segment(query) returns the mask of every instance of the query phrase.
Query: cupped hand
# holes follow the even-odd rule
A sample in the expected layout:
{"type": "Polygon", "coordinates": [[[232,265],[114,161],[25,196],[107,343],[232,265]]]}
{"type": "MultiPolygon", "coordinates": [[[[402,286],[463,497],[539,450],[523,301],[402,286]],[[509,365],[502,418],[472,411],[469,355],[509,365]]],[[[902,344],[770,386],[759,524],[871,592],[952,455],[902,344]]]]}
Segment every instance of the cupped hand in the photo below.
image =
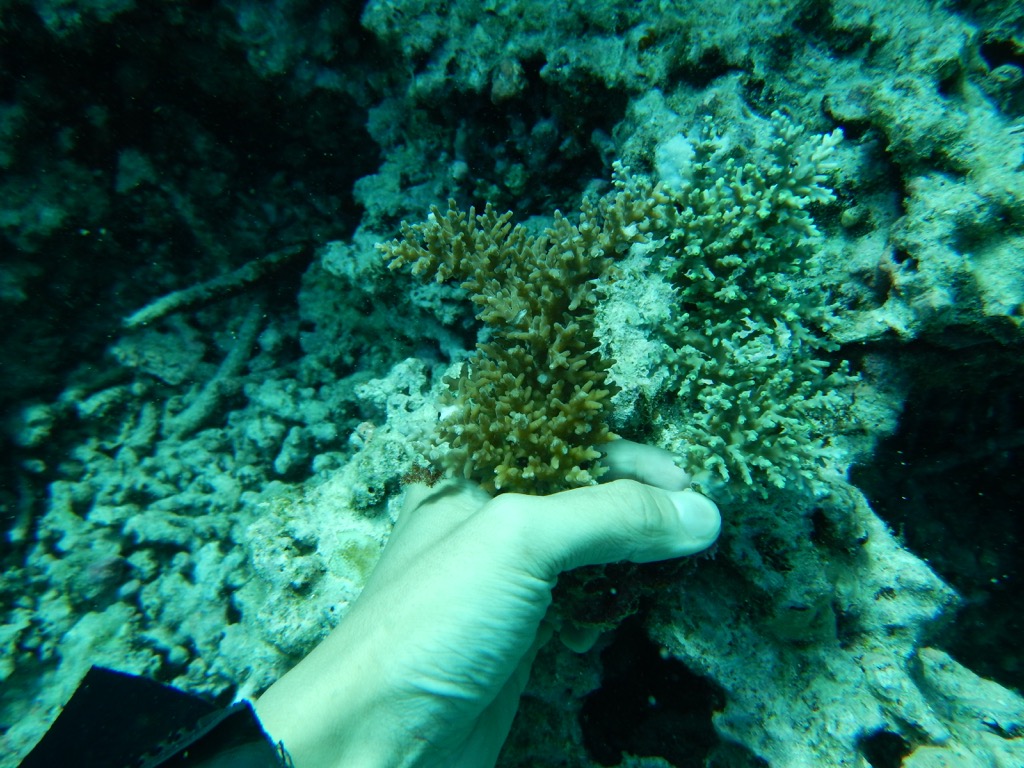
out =
{"type": "Polygon", "coordinates": [[[278,681],[256,703],[257,714],[274,741],[282,741],[297,768],[492,767],[508,733],[534,657],[552,631],[543,621],[559,573],[580,566],[627,560],[642,563],[693,554],[710,546],[718,536],[721,516],[711,500],[685,488],[690,480],[665,451],[619,440],[607,446],[608,476],[624,479],[541,497],[507,493],[492,499],[475,485],[454,481],[409,487],[403,510],[375,570],[344,620],[317,648],[278,681]]]}

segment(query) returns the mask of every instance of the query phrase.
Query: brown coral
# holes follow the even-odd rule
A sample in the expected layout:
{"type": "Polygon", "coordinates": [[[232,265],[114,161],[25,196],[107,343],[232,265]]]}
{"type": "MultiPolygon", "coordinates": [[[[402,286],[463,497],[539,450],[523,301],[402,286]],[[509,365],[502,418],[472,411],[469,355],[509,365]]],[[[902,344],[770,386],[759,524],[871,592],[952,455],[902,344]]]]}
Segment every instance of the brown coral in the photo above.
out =
{"type": "Polygon", "coordinates": [[[609,362],[601,357],[594,334],[593,309],[600,291],[600,282],[614,258],[631,244],[644,240],[654,199],[617,181],[615,192],[597,203],[585,203],[576,224],[556,212],[552,225],[540,236],[531,235],[523,226],[510,224],[512,213],[497,214],[489,203],[482,214],[460,212],[452,200],[446,213],[435,206],[426,222],[402,226],[400,239],[378,246],[388,258],[391,270],[410,265],[413,275],[442,282],[457,279],[478,309],[478,317],[496,330],[490,341],[479,345],[458,376],[448,380],[454,412],[442,422],[440,440],[448,445],[447,464],[490,490],[541,494],[592,483],[604,471],[593,463],[601,455],[594,447],[612,438],[605,422],[614,386],[606,379],[609,362]]]}

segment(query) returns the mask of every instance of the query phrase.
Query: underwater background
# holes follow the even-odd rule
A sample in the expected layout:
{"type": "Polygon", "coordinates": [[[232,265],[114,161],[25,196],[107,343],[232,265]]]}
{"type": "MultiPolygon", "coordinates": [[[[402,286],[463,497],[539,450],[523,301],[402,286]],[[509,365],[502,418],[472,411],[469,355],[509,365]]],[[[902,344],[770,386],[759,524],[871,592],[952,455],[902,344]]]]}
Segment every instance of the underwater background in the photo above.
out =
{"type": "Polygon", "coordinates": [[[499,766],[666,768],[1024,766],[1024,619],[1021,609],[1024,416],[1024,3],[824,0],[536,2],[529,0],[254,1],[0,0],[0,526],[0,766],[14,766],[42,734],[92,664],[145,675],[223,703],[262,692],[341,620],[372,569],[397,513],[403,485],[445,471],[467,475],[492,491],[549,492],[598,480],[600,444],[615,435],[668,448],[723,511],[724,531],[712,554],[683,562],[595,569],[567,582],[562,601],[605,635],[582,655],[553,642],[541,652],[499,766]],[[451,256],[467,222],[494,227],[505,210],[519,249],[503,251],[484,235],[458,260],[451,256]]]}

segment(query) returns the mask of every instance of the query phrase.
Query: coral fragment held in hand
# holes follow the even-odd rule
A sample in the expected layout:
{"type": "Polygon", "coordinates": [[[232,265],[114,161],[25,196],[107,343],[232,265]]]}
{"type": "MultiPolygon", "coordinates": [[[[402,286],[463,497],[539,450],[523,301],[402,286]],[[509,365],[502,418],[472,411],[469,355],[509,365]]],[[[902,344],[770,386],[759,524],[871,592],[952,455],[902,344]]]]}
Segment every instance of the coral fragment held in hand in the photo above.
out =
{"type": "Polygon", "coordinates": [[[613,386],[607,379],[608,362],[601,357],[595,336],[593,310],[600,292],[600,282],[614,258],[636,242],[644,241],[653,200],[618,181],[614,192],[596,203],[585,202],[576,224],[557,212],[550,227],[538,237],[511,222],[511,213],[499,214],[488,204],[481,214],[460,212],[452,200],[446,212],[435,207],[426,222],[402,226],[400,238],[378,247],[388,257],[391,270],[406,266],[417,276],[442,282],[457,280],[477,307],[478,317],[494,332],[462,365],[461,373],[448,379],[451,409],[442,421],[440,439],[447,447],[446,464],[490,490],[543,494],[592,483],[604,471],[594,464],[601,454],[595,447],[613,438],[606,424],[613,386]]]}

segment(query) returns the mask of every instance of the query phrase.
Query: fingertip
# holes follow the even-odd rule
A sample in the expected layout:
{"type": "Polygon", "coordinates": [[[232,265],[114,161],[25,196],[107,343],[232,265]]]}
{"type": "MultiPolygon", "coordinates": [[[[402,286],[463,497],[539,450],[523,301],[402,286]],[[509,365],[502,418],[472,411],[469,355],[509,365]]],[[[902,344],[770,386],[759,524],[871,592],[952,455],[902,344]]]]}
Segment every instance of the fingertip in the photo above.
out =
{"type": "Polygon", "coordinates": [[[685,554],[692,554],[710,547],[717,539],[720,533],[722,521],[720,512],[716,504],[710,499],[692,490],[682,490],[668,494],[678,514],[681,526],[686,538],[685,547],[685,554]]]}
{"type": "Polygon", "coordinates": [[[675,457],[669,452],[656,446],[638,443],[623,439],[618,439],[602,446],[604,453],[604,460],[608,470],[605,476],[605,480],[631,479],[669,491],[677,491],[689,487],[691,480],[690,475],[675,463],[675,457]]]}
{"type": "Polygon", "coordinates": [[[559,638],[565,647],[574,652],[580,654],[585,653],[592,649],[600,637],[601,633],[600,629],[592,626],[583,626],[572,624],[565,624],[559,632],[559,638]]]}
{"type": "Polygon", "coordinates": [[[659,450],[659,454],[651,455],[648,470],[644,479],[649,484],[671,491],[681,491],[689,487],[691,483],[691,475],[676,464],[673,456],[667,452],[659,450]]]}

